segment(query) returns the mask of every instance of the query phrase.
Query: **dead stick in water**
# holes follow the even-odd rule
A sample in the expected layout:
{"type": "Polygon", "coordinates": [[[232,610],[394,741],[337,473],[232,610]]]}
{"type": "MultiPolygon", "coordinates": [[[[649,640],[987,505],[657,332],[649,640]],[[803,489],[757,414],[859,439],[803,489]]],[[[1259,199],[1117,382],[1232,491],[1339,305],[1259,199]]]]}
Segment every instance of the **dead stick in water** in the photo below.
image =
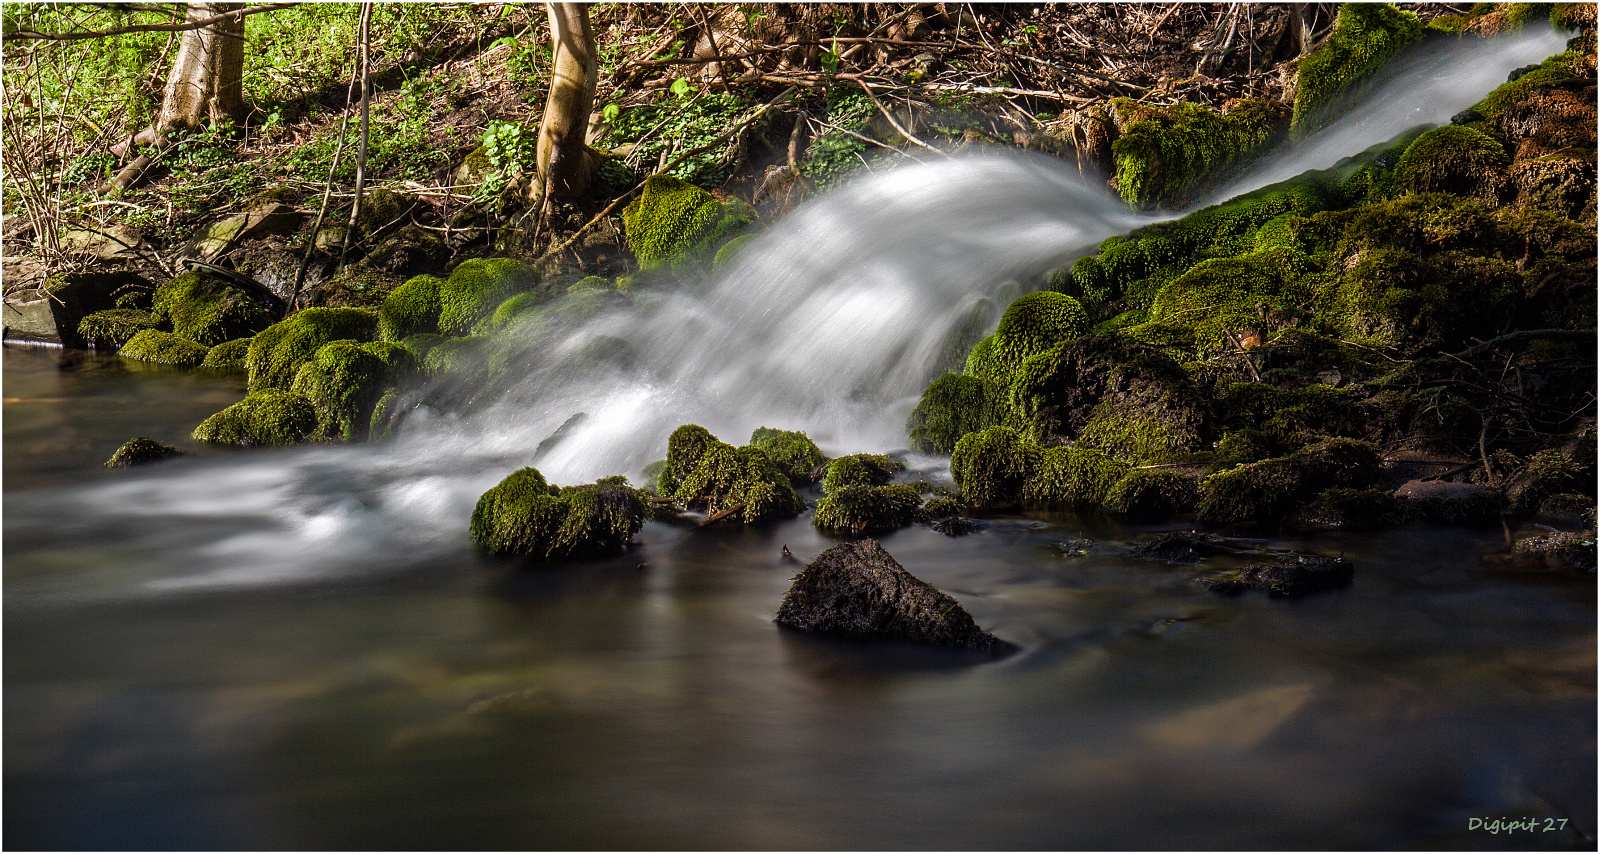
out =
{"type": "Polygon", "coordinates": [[[708,517],[705,521],[701,523],[702,527],[723,519],[743,509],[744,505],[741,503],[720,510],[708,517]]]}

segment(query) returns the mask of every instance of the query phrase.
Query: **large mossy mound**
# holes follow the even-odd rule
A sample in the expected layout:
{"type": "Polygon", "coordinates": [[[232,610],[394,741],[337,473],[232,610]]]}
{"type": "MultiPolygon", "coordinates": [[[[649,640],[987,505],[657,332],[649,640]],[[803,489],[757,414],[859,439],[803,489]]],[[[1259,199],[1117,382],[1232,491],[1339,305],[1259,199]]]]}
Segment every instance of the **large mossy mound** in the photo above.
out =
{"type": "Polygon", "coordinates": [[[272,324],[275,316],[271,294],[247,290],[235,284],[196,273],[188,273],[169,280],[156,289],[150,314],[153,321],[170,327],[172,332],[206,347],[250,335],[272,324]]]}
{"type": "Polygon", "coordinates": [[[437,333],[441,309],[440,288],[443,283],[439,278],[429,275],[420,275],[410,279],[389,293],[378,310],[378,335],[384,341],[400,341],[414,335],[437,333]]]}
{"type": "Polygon", "coordinates": [[[791,482],[797,484],[811,482],[811,473],[827,459],[813,441],[803,432],[761,427],[753,431],[749,444],[765,450],[774,464],[788,476],[791,482]]]}
{"type": "Polygon", "coordinates": [[[907,422],[911,450],[921,453],[949,454],[962,436],[988,426],[984,417],[986,409],[984,384],[976,377],[964,374],[946,373],[933,381],[923,393],[907,422]]]}
{"type": "Polygon", "coordinates": [[[1024,485],[1038,465],[1040,451],[1026,436],[1006,426],[996,425],[963,437],[958,443],[951,456],[951,473],[966,500],[976,505],[994,507],[1007,505],[1020,499],[1024,485]]]}
{"type": "Polygon", "coordinates": [[[137,333],[120,348],[119,354],[131,360],[189,368],[197,367],[203,363],[208,353],[208,348],[175,334],[152,329],[146,329],[137,333]]]}
{"type": "Polygon", "coordinates": [[[367,341],[373,337],[378,322],[373,312],[350,308],[307,308],[259,332],[251,342],[245,361],[249,376],[249,390],[253,392],[265,389],[287,389],[291,384],[299,367],[323,346],[337,340],[367,341]]]}
{"type": "Polygon", "coordinates": [[[1345,3],[1340,7],[1333,31],[1316,50],[1301,60],[1298,66],[1291,129],[1300,135],[1332,117],[1362,94],[1376,71],[1393,59],[1407,46],[1421,39],[1424,29],[1416,14],[1385,3],[1345,3]]]}
{"type": "Polygon", "coordinates": [[[1360,489],[1370,487],[1378,481],[1383,460],[1381,451],[1370,443],[1349,439],[1333,438],[1305,447],[1289,455],[1245,465],[1209,476],[1200,484],[1199,516],[1205,522],[1216,524],[1250,521],[1278,524],[1289,517],[1298,506],[1309,502],[1322,492],[1335,488],[1360,489]]]}
{"type": "MultiPolygon", "coordinates": [[[[537,287],[542,281],[537,269],[520,261],[505,258],[470,259],[458,265],[438,288],[439,313],[438,318],[438,331],[447,335],[465,335],[470,333],[475,325],[515,293],[537,287]]],[[[419,328],[407,333],[431,331],[419,328]]]]}
{"type": "Polygon", "coordinates": [[[206,419],[192,433],[194,440],[211,443],[247,446],[278,446],[298,444],[314,437],[318,427],[318,417],[315,404],[303,394],[271,388],[266,388],[251,393],[243,400],[206,419]]]}
{"type": "Polygon", "coordinates": [[[735,516],[746,524],[797,516],[805,507],[804,501],[795,491],[787,474],[776,465],[765,449],[751,445],[736,448],[720,441],[699,425],[682,425],[669,437],[667,459],[658,479],[660,493],[711,515],[735,516]]]}
{"type": "Polygon", "coordinates": [[[1250,159],[1281,135],[1287,124],[1287,111],[1280,105],[1268,101],[1246,100],[1232,102],[1224,112],[1184,101],[1164,108],[1125,98],[1111,100],[1110,112],[1120,132],[1111,149],[1116,186],[1123,199],[1135,209],[1180,205],[1212,182],[1222,171],[1250,159]]]}
{"type": "Polygon", "coordinates": [[[77,332],[90,348],[120,348],[141,331],[157,328],[157,322],[147,311],[119,308],[95,312],[84,317],[77,326],[77,332]]]}
{"type": "Polygon", "coordinates": [[[231,370],[245,368],[249,348],[253,338],[240,338],[218,344],[209,350],[201,366],[208,369],[231,370]]]}
{"type": "Polygon", "coordinates": [[[378,402],[387,390],[411,377],[417,371],[417,360],[405,348],[390,342],[335,341],[319,348],[313,357],[301,364],[291,385],[290,391],[305,396],[316,407],[318,418],[317,437],[354,442],[367,437],[378,402]]]}
{"type": "Polygon", "coordinates": [[[903,484],[883,485],[879,486],[852,484],[829,492],[817,502],[812,523],[826,532],[847,536],[859,536],[889,532],[914,523],[920,519],[921,497],[915,487],[903,484]]]}
{"type": "Polygon", "coordinates": [[[667,175],[656,175],[648,179],[639,195],[624,209],[623,218],[627,243],[639,262],[642,271],[682,265],[708,266],[722,243],[755,221],[757,212],[750,206],[740,201],[721,202],[703,189],[667,175]]]}
{"type": "Polygon", "coordinates": [[[593,484],[559,487],[549,484],[538,470],[527,466],[511,474],[480,497],[471,516],[470,533],[474,543],[494,554],[515,555],[541,561],[593,558],[621,553],[642,525],[648,513],[637,492],[621,477],[604,478],[593,484]]]}

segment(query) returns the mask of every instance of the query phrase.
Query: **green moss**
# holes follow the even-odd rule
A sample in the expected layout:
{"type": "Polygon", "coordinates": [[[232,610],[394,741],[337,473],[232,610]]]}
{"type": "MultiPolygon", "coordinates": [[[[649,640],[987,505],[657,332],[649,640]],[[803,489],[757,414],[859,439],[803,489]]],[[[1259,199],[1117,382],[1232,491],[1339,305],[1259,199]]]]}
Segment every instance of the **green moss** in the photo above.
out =
{"type": "Polygon", "coordinates": [[[441,280],[431,275],[419,275],[407,281],[389,293],[378,310],[378,335],[384,341],[399,341],[414,335],[437,332],[441,310],[440,296],[441,280]]]}
{"type": "Polygon", "coordinates": [[[118,351],[124,357],[132,360],[190,368],[200,366],[207,356],[208,348],[177,335],[153,329],[146,329],[137,333],[118,351]]]}
{"type": "Polygon", "coordinates": [[[1265,460],[1211,475],[1201,483],[1198,512],[1201,520],[1215,524],[1248,521],[1275,523],[1286,519],[1298,507],[1328,489],[1339,487],[1360,489],[1372,486],[1378,479],[1383,457],[1376,447],[1367,442],[1335,437],[1307,447],[1287,456],[1265,460]]]}
{"type": "Polygon", "coordinates": [[[603,277],[590,275],[579,280],[568,287],[568,293],[575,294],[590,290],[610,290],[615,289],[614,283],[610,280],[603,277]]]}
{"type": "Polygon", "coordinates": [[[949,454],[962,436],[987,426],[984,383],[976,377],[962,374],[946,373],[933,381],[924,392],[907,421],[911,449],[919,453],[949,454]]]}
{"type": "Polygon", "coordinates": [[[451,339],[435,333],[422,333],[407,337],[399,343],[417,359],[419,363],[423,362],[431,350],[436,346],[451,339]]]}
{"type": "Polygon", "coordinates": [[[1196,479],[1191,475],[1170,470],[1131,470],[1109,490],[1105,504],[1107,509],[1134,522],[1159,522],[1193,509],[1197,498],[1196,479]]]}
{"type": "Polygon", "coordinates": [[[240,337],[246,337],[273,323],[273,315],[266,305],[262,295],[248,293],[238,286],[194,273],[189,273],[170,280],[158,287],[153,298],[151,316],[157,323],[170,323],[173,333],[202,345],[209,346],[240,337]]]}
{"type": "Polygon", "coordinates": [[[299,393],[267,388],[253,392],[243,400],[206,419],[194,430],[192,437],[198,441],[220,444],[232,444],[250,446],[275,446],[296,444],[310,439],[317,431],[318,421],[316,409],[311,400],[299,393]]]}
{"type": "Polygon", "coordinates": [[[1177,339],[1203,353],[1232,350],[1228,335],[1261,326],[1260,305],[1279,310],[1298,310],[1310,304],[1313,294],[1300,274],[1311,270],[1309,261],[1294,249],[1274,249],[1235,258],[1220,258],[1203,261],[1159,290],[1150,306],[1149,323],[1131,333],[1142,338],[1141,332],[1156,332],[1165,340],[1177,339]]]}
{"type": "Polygon", "coordinates": [[[823,497],[817,504],[812,523],[826,532],[847,536],[860,536],[890,532],[918,521],[921,498],[914,487],[903,484],[880,486],[852,484],[833,491],[823,497]]]}
{"type": "Polygon", "coordinates": [[[1021,498],[1023,487],[1038,464],[1040,451],[1027,437],[1008,427],[995,426],[964,436],[956,445],[951,458],[951,473],[966,499],[978,506],[998,506],[1015,502],[1021,498]]]}
{"type": "Polygon", "coordinates": [[[1099,505],[1105,503],[1111,489],[1129,470],[1129,465],[1098,450],[1072,447],[1053,447],[1042,451],[1022,490],[1023,501],[1083,505],[1099,505]]]}
{"type": "Polygon", "coordinates": [[[755,210],[743,202],[719,202],[707,192],[693,185],[665,175],[656,175],[648,179],[640,194],[624,210],[623,218],[627,243],[639,261],[641,270],[683,265],[702,266],[710,262],[721,243],[756,220],[755,210]]]}
{"type": "Polygon", "coordinates": [[[493,340],[486,336],[468,336],[457,338],[446,338],[428,348],[422,362],[425,371],[432,377],[440,377],[453,374],[461,377],[488,374],[493,340]]]}
{"type": "Polygon", "coordinates": [[[1422,25],[1415,13],[1380,3],[1347,3],[1341,6],[1332,32],[1317,49],[1299,62],[1291,129],[1299,135],[1320,122],[1329,118],[1365,91],[1375,72],[1422,36],[1422,25]]]}
{"type": "Polygon", "coordinates": [[[662,493],[692,507],[714,514],[737,507],[737,517],[747,524],[796,516],[804,509],[804,502],[791,486],[788,476],[774,463],[766,450],[754,446],[734,447],[721,442],[698,425],[682,425],[669,437],[667,459],[657,479],[662,493]]]}
{"type": "Polygon", "coordinates": [[[727,241],[715,254],[713,261],[713,268],[722,268],[733,262],[744,247],[757,238],[755,234],[744,234],[727,241]]]}
{"type": "Polygon", "coordinates": [[[514,293],[537,287],[541,277],[534,267],[511,258],[470,259],[459,265],[439,288],[440,310],[438,326],[440,332],[447,335],[466,335],[480,321],[514,293]]]}
{"type": "Polygon", "coordinates": [[[180,450],[147,437],[137,437],[125,443],[116,450],[104,465],[108,468],[120,468],[148,464],[183,455],[180,450]]]}
{"type": "Polygon", "coordinates": [[[534,292],[522,292],[512,296],[501,303],[480,327],[490,334],[504,329],[512,324],[520,317],[543,303],[544,295],[534,292]]]}
{"type": "Polygon", "coordinates": [[[1395,168],[1399,185],[1413,192],[1447,192],[1459,195],[1486,195],[1492,198],[1496,194],[1509,160],[1501,143],[1481,130],[1459,125],[1448,125],[1426,132],[1409,146],[1395,168]]]}
{"type": "Polygon", "coordinates": [[[704,428],[697,425],[682,425],[669,436],[666,460],[657,478],[657,486],[663,495],[675,495],[683,478],[688,476],[708,448],[718,443],[717,438],[704,428]]]}
{"type": "Polygon", "coordinates": [[[211,348],[201,366],[210,369],[244,369],[249,348],[253,338],[239,338],[219,344],[211,348]]]}
{"type": "Polygon", "coordinates": [[[324,345],[336,340],[371,340],[378,322],[373,312],[350,308],[307,308],[257,334],[251,342],[246,358],[246,367],[249,373],[249,391],[254,392],[269,388],[288,389],[301,365],[324,345]]]}
{"type": "Polygon", "coordinates": [[[829,464],[822,486],[823,492],[827,494],[851,486],[878,486],[886,484],[892,479],[895,472],[904,470],[905,464],[891,461],[885,456],[868,454],[855,454],[837,458],[829,464]]]}
{"type": "Polygon", "coordinates": [[[353,341],[336,341],[319,348],[315,355],[300,366],[291,387],[292,392],[303,395],[316,407],[318,419],[317,437],[350,441],[366,438],[376,406],[386,389],[407,378],[416,368],[415,358],[402,346],[389,342],[358,343],[353,341]]]}
{"type": "Polygon", "coordinates": [[[157,323],[147,311],[120,308],[95,312],[84,317],[77,326],[77,332],[91,348],[120,348],[140,331],[156,328],[157,323]]]}
{"type": "Polygon", "coordinates": [[[375,442],[391,438],[405,409],[398,388],[391,387],[385,389],[374,406],[367,427],[368,439],[375,442]]]}
{"type": "Polygon", "coordinates": [[[1551,24],[1558,28],[1566,30],[1593,29],[1596,21],[1596,7],[1594,3],[1556,3],[1549,6],[1549,16],[1551,24]]]}
{"type": "Polygon", "coordinates": [[[637,493],[622,477],[605,478],[594,484],[561,488],[550,485],[535,468],[523,468],[513,473],[481,496],[472,515],[469,531],[474,542],[491,553],[517,555],[538,560],[582,559],[621,553],[644,522],[646,510],[637,493]]]}
{"type": "Polygon", "coordinates": [[[993,337],[994,356],[1000,366],[1009,371],[1014,370],[1027,358],[1083,334],[1088,328],[1087,318],[1080,304],[1075,299],[1056,292],[1043,291],[1025,295],[1016,300],[1007,308],[993,337]]]}
{"type": "Polygon", "coordinates": [[[1274,141],[1284,129],[1286,116],[1282,106],[1263,100],[1236,101],[1225,114],[1197,104],[1182,102],[1162,108],[1119,97],[1111,101],[1111,109],[1122,132],[1111,148],[1116,185],[1123,199],[1136,209],[1182,204],[1227,168],[1242,163],[1274,141]]]}
{"type": "Polygon", "coordinates": [[[774,464],[788,476],[791,482],[797,484],[810,482],[810,473],[828,459],[804,432],[779,430],[773,428],[761,427],[753,431],[749,444],[765,450],[774,464]]]}

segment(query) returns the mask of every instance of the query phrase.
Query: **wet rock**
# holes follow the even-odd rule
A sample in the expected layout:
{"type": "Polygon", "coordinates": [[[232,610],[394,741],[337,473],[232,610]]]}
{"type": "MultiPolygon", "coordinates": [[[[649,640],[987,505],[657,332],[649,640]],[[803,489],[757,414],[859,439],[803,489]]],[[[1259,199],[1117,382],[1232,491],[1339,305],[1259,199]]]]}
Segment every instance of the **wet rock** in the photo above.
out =
{"type": "Polygon", "coordinates": [[[982,529],[976,521],[962,517],[964,506],[956,499],[947,495],[936,495],[925,502],[921,509],[922,516],[932,529],[947,536],[956,537],[965,535],[982,529]]]}
{"type": "Polygon", "coordinates": [[[1275,597],[1292,597],[1341,588],[1350,584],[1354,571],[1343,558],[1303,555],[1284,555],[1271,563],[1254,565],[1217,575],[1197,578],[1198,582],[1213,592],[1229,595],[1236,595],[1252,590],[1261,590],[1275,597]]]}
{"type": "Polygon", "coordinates": [[[1169,563],[1193,565],[1203,558],[1221,555],[1251,553],[1259,550],[1243,542],[1212,534],[1195,531],[1165,533],[1152,541],[1138,545],[1129,550],[1129,556],[1141,559],[1164,561],[1169,563]]]}
{"type": "Polygon", "coordinates": [[[1085,556],[1089,554],[1096,544],[1095,540],[1088,538],[1079,538],[1068,542],[1064,542],[1060,544],[1063,554],[1070,557],[1076,557],[1085,556]]]}
{"type": "Polygon", "coordinates": [[[956,600],[910,574],[874,539],[839,545],[825,551],[796,576],[777,613],[776,623],[789,628],[861,638],[893,639],[956,648],[1000,653],[1009,650],[1012,645],[981,630],[966,610],[956,600]]]}
{"type": "Polygon", "coordinates": [[[958,516],[948,517],[930,520],[928,526],[939,533],[952,537],[960,537],[981,530],[981,525],[973,520],[958,516]]]}
{"type": "Polygon", "coordinates": [[[1391,527],[1400,521],[1402,514],[1398,501],[1391,493],[1376,489],[1359,490],[1336,488],[1325,491],[1309,504],[1299,509],[1291,520],[1292,527],[1301,530],[1317,531],[1326,530],[1372,531],[1391,527]]]}
{"type": "Polygon", "coordinates": [[[1414,480],[1401,485],[1393,494],[1401,503],[1410,518],[1446,524],[1482,524],[1492,522],[1497,519],[1504,503],[1502,495],[1499,491],[1485,485],[1439,481],[1414,480]]]}
{"type": "MultiPolygon", "coordinates": [[[[54,335],[64,346],[82,348],[87,343],[78,332],[79,325],[85,317],[96,312],[115,308],[117,296],[129,290],[149,290],[152,284],[143,277],[129,271],[61,273],[53,276],[44,283],[41,294],[55,327],[54,335]]],[[[8,333],[6,337],[33,337],[37,340],[50,340],[51,336],[42,322],[42,317],[33,318],[36,335],[14,335],[8,333]]],[[[8,307],[5,325],[12,326],[13,313],[8,307]]],[[[23,325],[24,316],[19,313],[15,315],[19,327],[23,325]]]]}
{"type": "Polygon", "coordinates": [[[1596,556],[1597,544],[1595,530],[1579,532],[1558,532],[1527,538],[1519,541],[1513,546],[1512,554],[1518,567],[1525,569],[1571,570],[1589,572],[1596,571],[1597,560],[1596,556]]]}
{"type": "Polygon", "coordinates": [[[104,465],[108,468],[120,468],[148,464],[183,455],[178,449],[146,437],[137,437],[130,440],[116,450],[104,465]]]}

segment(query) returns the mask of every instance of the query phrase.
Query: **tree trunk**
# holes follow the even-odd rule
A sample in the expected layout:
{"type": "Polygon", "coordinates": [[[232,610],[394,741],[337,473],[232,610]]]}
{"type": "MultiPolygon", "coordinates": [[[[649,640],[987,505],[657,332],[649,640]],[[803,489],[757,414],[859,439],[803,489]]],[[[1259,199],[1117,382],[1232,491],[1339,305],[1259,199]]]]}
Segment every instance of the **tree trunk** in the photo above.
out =
{"type": "MultiPolygon", "coordinates": [[[[241,17],[218,24],[184,32],[165,88],[162,107],[155,124],[158,134],[181,128],[192,130],[200,128],[202,120],[241,119],[243,114],[242,84],[244,52],[244,23],[241,17]]],[[[187,19],[191,21],[204,19],[242,8],[243,3],[193,2],[188,5],[187,19]]]]}
{"type": "Polygon", "coordinates": [[[593,34],[586,3],[547,3],[553,44],[553,65],[551,85],[539,132],[537,155],[539,182],[545,189],[547,197],[557,200],[569,200],[580,196],[586,188],[593,167],[585,150],[586,134],[593,105],[597,71],[593,34]]]}

